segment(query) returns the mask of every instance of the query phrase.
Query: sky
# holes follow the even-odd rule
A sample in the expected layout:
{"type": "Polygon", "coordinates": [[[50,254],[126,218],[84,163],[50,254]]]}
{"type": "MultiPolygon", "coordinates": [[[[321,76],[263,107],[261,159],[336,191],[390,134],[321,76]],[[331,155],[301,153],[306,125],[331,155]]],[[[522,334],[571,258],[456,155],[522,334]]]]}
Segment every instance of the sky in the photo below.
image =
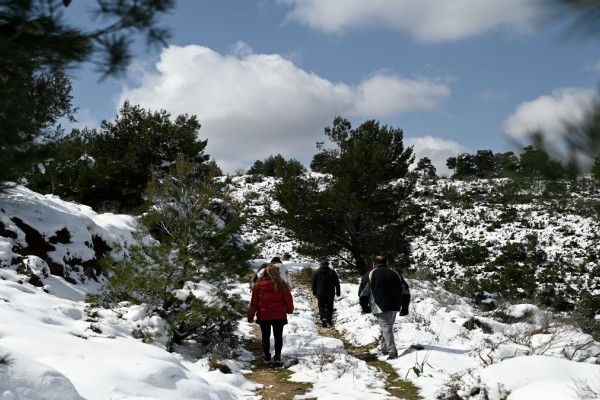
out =
{"type": "MultiPolygon", "coordinates": [[[[171,353],[165,350],[165,322],[156,316],[149,316],[144,305],[122,303],[111,309],[92,310],[83,300],[86,293],[97,293],[101,285],[71,266],[68,270],[77,285],[50,274],[47,262],[34,255],[23,257],[23,266],[42,280],[43,286],[35,287],[12,263],[20,256],[14,252],[25,246],[25,233],[13,223],[16,216],[47,239],[64,227],[72,233],[71,243],[55,243],[56,250],[47,253],[55,263],[62,264],[67,256],[86,261],[93,257],[89,244],[93,233],[114,246],[113,257],[122,257],[123,245],[135,243],[136,220],[128,215],[98,214],[88,207],[63,201],[55,196],[38,194],[18,185],[6,191],[0,198],[0,223],[10,235],[0,236],[0,370],[0,397],[4,400],[208,399],[221,400],[259,400],[256,390],[262,388],[250,372],[266,366],[242,346],[236,356],[223,361],[231,370],[230,375],[210,368],[211,357],[194,357],[192,349],[181,346],[171,353]],[[156,340],[152,343],[134,338],[134,330],[150,332],[156,340]]],[[[340,297],[336,297],[335,326],[328,332],[319,329],[311,295],[295,284],[293,291],[295,309],[284,329],[283,360],[291,381],[312,383],[307,393],[298,393],[295,398],[338,400],[389,399],[380,374],[347,352],[340,337],[355,346],[367,346],[374,357],[417,386],[424,400],[437,400],[441,392],[456,390],[461,398],[472,400],[576,400],[597,399],[600,392],[599,344],[572,326],[552,322],[551,314],[532,304],[502,304],[503,320],[473,306],[470,299],[457,296],[428,281],[408,279],[411,290],[411,303],[408,317],[398,317],[394,326],[394,334],[400,357],[390,361],[377,350],[379,328],[374,315],[361,313],[357,298],[358,278],[343,280],[340,297]],[[472,319],[489,329],[468,329],[463,325],[472,319]]],[[[251,325],[243,317],[239,322],[237,334],[243,339],[259,341],[251,325]]],[[[247,302],[250,298],[250,283],[253,271],[249,269],[248,280],[239,282],[232,290],[247,302]]],[[[291,260],[283,263],[295,274],[305,267],[316,267],[315,262],[300,262],[293,251],[291,260]]],[[[211,285],[205,281],[193,295],[210,299],[211,285]]],[[[255,188],[256,183],[238,186],[239,195],[255,188]]],[[[250,264],[256,269],[265,259],[257,259],[250,264]]],[[[273,229],[266,221],[259,229],[273,229]]],[[[277,249],[272,237],[269,251],[277,249]]],[[[248,226],[247,232],[256,231],[256,226],[248,226]]]]}
{"type": "MultiPolygon", "coordinates": [[[[308,167],[316,151],[315,143],[325,141],[324,128],[330,126],[337,115],[348,119],[355,128],[369,119],[403,130],[406,144],[414,146],[416,158],[429,157],[440,174],[447,174],[446,158],[489,148],[495,152],[518,151],[529,143],[528,134],[539,129],[553,141],[564,135],[563,120],[578,121],[595,98],[600,77],[600,45],[593,37],[567,34],[567,16],[554,14],[545,0],[467,0],[445,1],[375,0],[367,2],[358,0],[210,0],[202,1],[177,1],[176,9],[160,20],[173,33],[167,48],[150,50],[136,45],[136,56],[125,78],[100,81],[89,65],[74,71],[74,105],[79,107],[78,126],[97,127],[102,120],[113,121],[125,100],[153,111],[164,109],[174,116],[182,114],[196,115],[202,125],[198,137],[208,140],[207,152],[227,174],[248,168],[256,161],[277,154],[298,160],[308,167]]],[[[74,1],[65,13],[80,25],[86,18],[89,2],[74,1]]]]}

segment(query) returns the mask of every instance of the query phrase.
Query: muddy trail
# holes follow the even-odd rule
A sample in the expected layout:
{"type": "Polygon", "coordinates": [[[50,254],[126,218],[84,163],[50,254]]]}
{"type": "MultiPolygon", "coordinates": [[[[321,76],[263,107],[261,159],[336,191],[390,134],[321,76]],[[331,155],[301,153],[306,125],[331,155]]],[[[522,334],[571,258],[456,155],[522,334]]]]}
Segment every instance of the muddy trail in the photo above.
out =
{"type": "MultiPolygon", "coordinates": [[[[304,382],[293,382],[288,379],[293,374],[288,368],[295,364],[294,360],[284,360],[284,366],[278,366],[263,361],[263,354],[260,339],[260,330],[256,324],[253,329],[254,337],[245,343],[245,348],[254,355],[255,359],[252,363],[252,372],[247,375],[248,378],[262,385],[262,389],[257,390],[256,393],[266,400],[274,399],[281,400],[293,399],[296,395],[303,395],[311,390],[313,384],[304,382]]],[[[389,399],[399,399],[418,400],[423,398],[419,395],[418,389],[412,382],[403,380],[389,363],[378,359],[376,354],[370,353],[375,345],[359,347],[351,345],[344,337],[343,333],[335,329],[335,314],[334,316],[334,327],[324,328],[317,324],[318,335],[339,339],[343,342],[345,350],[352,356],[365,362],[370,366],[376,369],[385,382],[385,388],[390,395],[389,399]]],[[[299,282],[295,290],[300,291],[312,299],[311,306],[314,314],[318,317],[318,309],[316,300],[311,294],[307,284],[299,282]]]]}
{"type": "Polygon", "coordinates": [[[255,359],[252,363],[252,373],[247,375],[248,379],[260,384],[264,387],[255,392],[265,400],[285,400],[292,399],[297,395],[302,395],[309,391],[312,386],[310,383],[296,382],[289,381],[289,377],[292,373],[284,366],[278,366],[263,360],[263,352],[260,340],[261,334],[259,326],[254,324],[254,338],[249,340],[245,344],[245,348],[254,355],[255,359]]]}

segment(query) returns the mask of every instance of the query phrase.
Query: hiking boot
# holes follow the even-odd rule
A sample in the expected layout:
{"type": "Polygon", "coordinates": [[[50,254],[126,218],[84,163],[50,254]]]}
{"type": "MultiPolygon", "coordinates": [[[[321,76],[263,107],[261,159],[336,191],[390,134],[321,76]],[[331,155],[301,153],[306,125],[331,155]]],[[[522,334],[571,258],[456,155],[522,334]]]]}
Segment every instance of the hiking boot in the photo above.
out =
{"type": "Polygon", "coordinates": [[[398,358],[398,354],[396,353],[389,353],[388,358],[386,359],[390,360],[398,358]]]}
{"type": "Polygon", "coordinates": [[[281,357],[280,355],[275,355],[273,358],[273,364],[280,365],[282,364],[281,357]]]}
{"type": "Polygon", "coordinates": [[[263,358],[265,362],[267,362],[271,361],[271,357],[270,353],[266,353],[268,354],[265,354],[263,358]]]}

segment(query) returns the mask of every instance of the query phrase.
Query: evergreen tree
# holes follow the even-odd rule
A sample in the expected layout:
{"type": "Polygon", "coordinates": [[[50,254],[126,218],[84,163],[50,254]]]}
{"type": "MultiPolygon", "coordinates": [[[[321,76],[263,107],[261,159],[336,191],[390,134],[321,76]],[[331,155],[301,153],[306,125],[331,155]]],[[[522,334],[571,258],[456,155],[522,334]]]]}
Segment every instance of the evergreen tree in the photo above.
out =
{"type": "Polygon", "coordinates": [[[519,163],[521,168],[521,172],[522,176],[529,177],[541,177],[543,169],[545,169],[549,159],[549,157],[546,152],[542,150],[530,145],[525,147],[519,157],[519,163]]]}
{"type": "Polygon", "coordinates": [[[39,170],[30,177],[30,188],[43,193],[50,193],[91,206],[96,210],[105,205],[120,211],[129,211],[144,204],[144,191],[151,178],[152,170],[168,170],[175,162],[177,156],[181,153],[202,166],[198,171],[199,176],[206,175],[210,167],[204,164],[210,156],[203,154],[207,141],[198,140],[199,122],[195,116],[181,115],[172,120],[170,114],[163,110],[155,112],[125,102],[114,122],[103,121],[99,130],[86,130],[68,135],[59,141],[59,150],[56,157],[48,161],[43,170],[39,170]]]}
{"type": "Polygon", "coordinates": [[[7,66],[0,60],[0,130],[0,184],[9,181],[16,181],[35,161],[42,160],[49,155],[50,148],[48,139],[52,132],[51,128],[59,119],[64,117],[73,121],[72,92],[71,80],[62,72],[51,73],[41,70],[39,64],[32,60],[28,60],[22,64],[7,66]]]}
{"type": "Polygon", "coordinates": [[[143,34],[149,44],[163,44],[168,35],[167,31],[157,25],[156,16],[173,8],[174,0],[144,0],[132,1],[110,0],[97,0],[93,14],[107,24],[91,30],[66,24],[64,15],[68,10],[69,0],[13,0],[0,2],[0,124],[0,182],[17,179],[21,171],[36,161],[46,158],[43,139],[49,128],[61,117],[73,118],[70,80],[61,72],[90,59],[94,62],[102,76],[115,75],[123,72],[131,56],[130,45],[132,36],[137,33],[143,34]]]}
{"type": "Polygon", "coordinates": [[[432,164],[431,160],[427,157],[423,157],[418,161],[414,171],[417,174],[422,178],[427,179],[437,179],[436,168],[432,164]]]}
{"type": "Polygon", "coordinates": [[[512,152],[498,153],[495,154],[495,160],[494,164],[496,169],[495,174],[499,177],[513,177],[519,170],[519,160],[517,156],[512,152]]]}
{"type": "Polygon", "coordinates": [[[324,142],[316,142],[316,146],[319,152],[314,155],[309,167],[312,171],[317,172],[323,172],[327,164],[330,160],[332,156],[326,151],[324,151],[324,142]]]}
{"type": "Polygon", "coordinates": [[[420,226],[420,209],[410,200],[415,183],[405,178],[414,159],[412,147],[404,148],[402,130],[390,128],[372,120],[363,123],[357,129],[353,129],[348,121],[339,117],[334,120],[333,126],[325,129],[326,136],[336,147],[332,149],[319,148],[324,160],[322,171],[326,174],[324,180],[308,175],[284,178],[275,188],[275,197],[282,209],[278,216],[282,225],[290,230],[300,244],[299,252],[317,258],[338,255],[361,274],[367,271],[366,258],[376,254],[385,254],[392,263],[401,264],[407,260],[409,236],[417,233],[420,226]]]}
{"type": "Polygon", "coordinates": [[[294,159],[287,160],[279,154],[275,156],[271,156],[261,161],[257,160],[247,172],[247,174],[254,175],[258,174],[266,176],[277,177],[292,176],[299,175],[306,171],[305,167],[298,161],[294,159]]]}
{"type": "Polygon", "coordinates": [[[476,154],[472,158],[474,166],[475,164],[476,173],[477,177],[482,178],[491,178],[495,176],[496,167],[494,153],[490,150],[478,150],[476,154]]]}
{"type": "Polygon", "coordinates": [[[211,183],[212,179],[198,179],[198,164],[189,162],[181,155],[169,174],[158,173],[149,185],[148,196],[154,207],[142,219],[142,223],[154,240],[142,239],[138,247],[131,249],[131,256],[127,260],[109,264],[109,282],[101,295],[89,297],[89,301],[97,305],[113,307],[120,302],[125,301],[146,305],[148,315],[161,317],[166,321],[170,338],[169,347],[191,339],[205,352],[228,353],[233,349],[236,341],[235,330],[245,308],[238,296],[229,293],[230,285],[248,270],[247,261],[256,254],[254,247],[245,243],[239,233],[243,222],[238,205],[211,183]]]}
{"type": "Polygon", "coordinates": [[[474,156],[468,153],[463,153],[456,157],[452,157],[447,160],[447,166],[455,171],[451,178],[458,179],[467,179],[477,177],[478,169],[474,161],[474,156]]]}
{"type": "Polygon", "coordinates": [[[446,160],[446,164],[447,168],[454,171],[453,176],[456,174],[457,162],[457,157],[450,157],[446,160]]]}

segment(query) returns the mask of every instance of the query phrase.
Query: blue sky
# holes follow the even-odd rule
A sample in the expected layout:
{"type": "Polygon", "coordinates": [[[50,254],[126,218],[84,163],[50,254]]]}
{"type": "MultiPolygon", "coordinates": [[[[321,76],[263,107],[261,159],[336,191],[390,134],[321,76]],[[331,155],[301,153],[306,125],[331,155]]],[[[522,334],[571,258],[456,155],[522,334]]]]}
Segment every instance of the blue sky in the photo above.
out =
{"type": "MultiPolygon", "coordinates": [[[[185,113],[197,116],[202,125],[199,138],[208,139],[207,153],[228,173],[247,168],[256,160],[276,154],[297,159],[307,166],[315,153],[315,142],[324,140],[323,130],[338,115],[348,118],[355,127],[370,118],[404,131],[406,143],[414,146],[417,157],[430,157],[440,173],[446,173],[445,162],[448,157],[487,148],[499,152],[520,150],[513,142],[527,143],[527,134],[537,129],[552,139],[560,138],[564,119],[577,120],[595,98],[600,77],[599,43],[591,38],[567,36],[563,18],[549,18],[546,0],[327,0],[206,0],[202,1],[180,0],[175,10],[160,22],[171,28],[173,36],[167,48],[148,51],[140,45],[126,78],[102,80],[87,67],[74,71],[74,103],[79,109],[79,126],[96,127],[103,118],[112,122],[124,100],[154,110],[165,109],[174,116],[185,113]]],[[[65,13],[82,24],[85,19],[86,1],[74,1],[65,13]]]]}

